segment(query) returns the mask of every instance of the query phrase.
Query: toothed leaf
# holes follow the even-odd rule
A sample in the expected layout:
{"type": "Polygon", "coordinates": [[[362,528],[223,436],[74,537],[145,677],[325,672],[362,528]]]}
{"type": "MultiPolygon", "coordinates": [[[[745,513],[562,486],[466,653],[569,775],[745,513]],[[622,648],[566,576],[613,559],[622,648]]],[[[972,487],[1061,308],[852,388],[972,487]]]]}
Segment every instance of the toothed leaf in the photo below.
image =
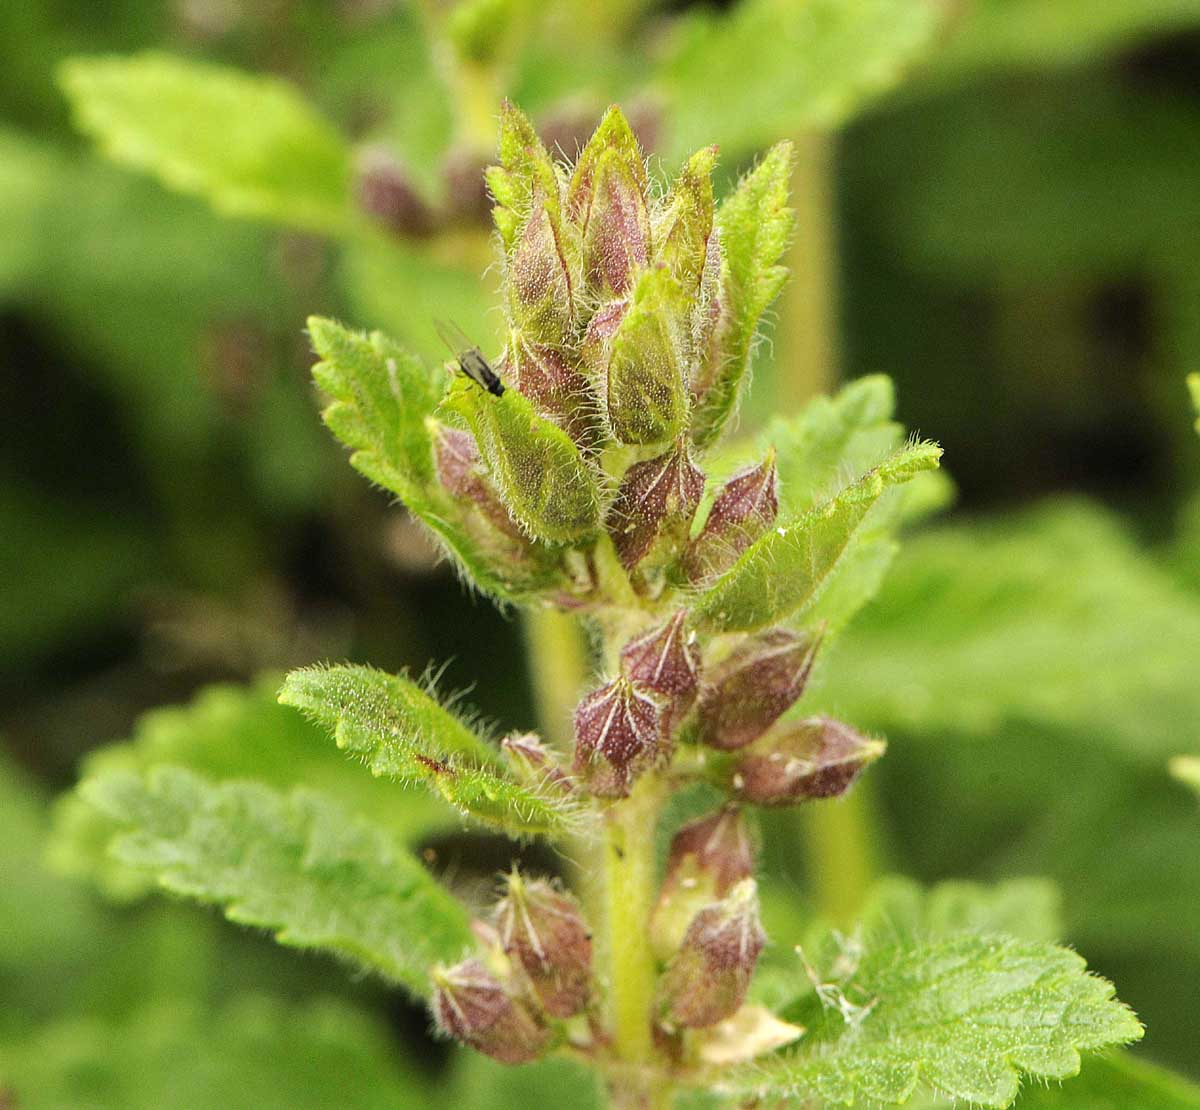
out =
{"type": "Polygon", "coordinates": [[[310,667],[289,673],[278,700],[301,710],[331,731],[338,746],[361,759],[374,775],[425,786],[463,814],[514,836],[562,830],[568,819],[564,801],[511,779],[502,753],[412,680],[363,666],[347,665],[332,667],[310,667]]]}
{"type": "Polygon", "coordinates": [[[436,962],[457,960],[473,944],[467,911],[382,827],[350,815],[326,796],[300,788],[285,794],[252,782],[213,783],[180,768],[162,766],[143,776],[122,771],[86,781],[82,787],[85,797],[123,826],[111,849],[121,862],[149,873],[163,890],[222,907],[227,918],[238,923],[272,929],[282,945],[323,949],[375,971],[421,997],[429,993],[428,971],[436,962]]]}

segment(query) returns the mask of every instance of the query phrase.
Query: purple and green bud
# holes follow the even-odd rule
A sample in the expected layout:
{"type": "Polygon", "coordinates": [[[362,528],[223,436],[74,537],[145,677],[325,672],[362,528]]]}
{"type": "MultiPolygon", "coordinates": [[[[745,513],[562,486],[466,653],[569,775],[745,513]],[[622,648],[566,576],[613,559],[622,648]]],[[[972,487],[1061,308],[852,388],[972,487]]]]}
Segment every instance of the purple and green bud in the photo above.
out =
{"type": "Polygon", "coordinates": [[[573,285],[564,249],[557,192],[551,199],[539,191],[534,194],[530,214],[518,234],[508,265],[506,282],[511,322],[534,342],[549,344],[560,343],[571,334],[574,322],[573,285]]]}
{"type": "Polygon", "coordinates": [[[486,168],[485,178],[494,201],[492,215],[506,253],[513,249],[522,226],[532,208],[535,192],[546,198],[557,196],[559,188],[557,175],[552,160],[527,117],[509,101],[502,104],[499,143],[499,164],[486,168]]]}
{"type": "Polygon", "coordinates": [[[553,347],[535,343],[519,331],[512,331],[502,371],[512,376],[513,383],[543,416],[557,424],[581,447],[590,447],[598,440],[597,402],[586,377],[569,358],[553,347]]]}
{"type": "MultiPolygon", "coordinates": [[[[685,164],[674,184],[665,209],[655,223],[653,231],[656,264],[664,265],[671,271],[687,296],[697,297],[711,248],[717,248],[713,230],[714,204],[711,175],[716,162],[717,148],[712,146],[697,151],[685,164]]],[[[719,248],[715,255],[719,269],[719,248]]]]}
{"type": "Polygon", "coordinates": [[[505,1064],[516,1065],[530,1062],[540,1057],[546,1049],[550,1035],[549,1027],[520,999],[514,996],[478,959],[471,958],[451,967],[437,967],[432,974],[434,993],[431,1006],[436,1025],[441,1032],[505,1064]]]}
{"type": "Polygon", "coordinates": [[[626,796],[635,777],[667,753],[666,713],[662,698],[623,675],[590,693],[579,703],[574,715],[575,749],[574,772],[595,795],[616,797],[626,796]]]}
{"type": "Polygon", "coordinates": [[[840,796],[845,793],[863,770],[882,755],[886,747],[885,742],[867,738],[843,723],[823,715],[784,724],[764,737],[738,761],[732,780],[733,787],[743,800],[757,805],[778,806],[840,796]]]}
{"type": "Polygon", "coordinates": [[[802,695],[809,679],[820,642],[818,638],[798,635],[782,629],[774,629],[754,636],[741,644],[708,675],[698,697],[696,741],[723,750],[737,750],[752,743],[766,732],[802,695]]]}
{"type": "Polygon", "coordinates": [[[622,673],[634,683],[660,697],[666,707],[665,730],[669,735],[690,709],[695,700],[699,678],[699,653],[694,634],[686,628],[687,611],[680,609],[665,623],[628,642],[621,651],[622,673]]]}
{"type": "Polygon", "coordinates": [[[656,954],[666,960],[679,949],[689,925],[697,913],[709,904],[725,898],[737,883],[753,876],[754,852],[745,821],[736,807],[728,806],[708,816],[685,825],[672,839],[665,876],[651,921],[651,938],[656,954]]]}
{"type": "Polygon", "coordinates": [[[588,296],[605,300],[623,295],[632,284],[635,274],[649,264],[650,226],[647,199],[648,180],[640,146],[621,111],[611,106],[577,160],[567,191],[567,213],[577,227],[581,245],[583,278],[588,296]]]}
{"type": "Polygon", "coordinates": [[[724,899],[701,909],[690,922],[680,947],[664,973],[659,985],[659,1009],[662,1023],[669,1028],[707,1028],[731,1016],[742,1005],[766,938],[760,923],[756,884],[751,877],[739,882],[724,899]]]}
{"type": "Polygon", "coordinates": [[[620,443],[646,445],[671,441],[686,428],[689,400],[686,376],[689,302],[679,284],[665,266],[643,272],[637,280],[627,307],[602,356],[602,377],[607,416],[613,437],[620,443]]]}
{"type": "Polygon", "coordinates": [[[417,190],[402,164],[385,147],[369,146],[360,150],[358,154],[354,187],[358,207],[393,232],[402,236],[421,237],[428,235],[434,230],[434,215],[417,190]]]}
{"type": "Polygon", "coordinates": [[[681,545],[685,542],[704,490],[704,474],[693,464],[687,439],[682,437],[671,450],[655,458],[634,464],[626,471],[607,519],[607,526],[622,564],[630,571],[648,557],[652,564],[662,560],[655,555],[674,560],[681,545]]]}
{"type": "Polygon", "coordinates": [[[774,450],[770,449],[761,463],[742,470],[729,479],[717,494],[700,533],[691,543],[685,557],[685,565],[691,581],[703,581],[718,576],[731,567],[748,547],[774,525],[778,512],[778,480],[774,450]]]}
{"type": "Polygon", "coordinates": [[[550,1017],[565,1019],[581,1011],[587,1003],[591,988],[592,950],[591,934],[575,899],[544,880],[525,881],[515,870],[507,878],[507,891],[495,908],[494,921],[504,953],[522,969],[541,1006],[550,1017]]]}

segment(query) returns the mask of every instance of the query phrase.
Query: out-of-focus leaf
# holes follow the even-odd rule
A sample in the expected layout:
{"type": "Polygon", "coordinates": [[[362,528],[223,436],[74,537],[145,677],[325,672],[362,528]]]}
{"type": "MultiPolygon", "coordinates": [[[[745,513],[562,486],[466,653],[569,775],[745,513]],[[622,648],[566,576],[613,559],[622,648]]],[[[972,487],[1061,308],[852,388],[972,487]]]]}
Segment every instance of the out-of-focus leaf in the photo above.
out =
{"type": "Polygon", "coordinates": [[[429,991],[428,971],[437,961],[456,962],[473,943],[467,912],[385,828],[347,813],[326,796],[299,788],[286,794],[249,782],[212,783],[179,767],[159,766],[142,775],[118,771],[83,782],[84,797],[123,826],[109,849],[126,865],[147,871],[164,890],[220,906],[232,922],[273,929],[278,942],[293,947],[323,949],[377,972],[421,997],[429,991]]]}
{"type": "Polygon", "coordinates": [[[737,1091],[852,1105],[866,1100],[901,1105],[922,1088],[990,1107],[1008,1107],[1017,1097],[1021,1073],[1062,1080],[1079,1073],[1080,1053],[1138,1040],[1143,1030],[1132,1012],[1114,1000],[1112,985],[1087,972],[1081,956],[1045,942],[1021,941],[999,934],[956,933],[924,940],[898,938],[886,927],[881,934],[868,932],[858,950],[834,943],[815,972],[823,986],[788,1011],[788,1017],[809,1030],[797,1051],[768,1059],[735,1081],[737,1091]]]}
{"type": "Polygon", "coordinates": [[[64,161],[50,146],[42,146],[14,131],[0,128],[0,303],[26,289],[41,260],[39,246],[48,201],[54,196],[64,161]]]}
{"type": "Polygon", "coordinates": [[[1170,762],[1170,771],[1175,778],[1200,792],[1200,756],[1176,756],[1170,762]]]}
{"type": "Polygon", "coordinates": [[[1200,373],[1191,373],[1187,379],[1187,383],[1193,407],[1197,413],[1197,418],[1195,424],[1197,432],[1200,432],[1200,373]]]}
{"type": "MultiPolygon", "coordinates": [[[[215,780],[254,779],[277,788],[310,787],[337,799],[348,811],[371,819],[409,845],[459,824],[440,803],[420,793],[399,794],[390,784],[374,780],[331,749],[321,729],[276,701],[280,677],[266,674],[249,687],[216,686],[206,689],[190,705],[153,710],[139,721],[131,740],[94,751],[84,763],[80,777],[87,779],[119,772],[141,772],[160,764],[179,765],[215,780]]],[[[112,859],[106,851],[118,825],[75,791],[58,800],[49,851],[50,862],[60,871],[96,880],[110,897],[124,899],[143,895],[151,883],[147,876],[112,859]]]]}
{"type": "Polygon", "coordinates": [[[820,700],[856,722],[886,729],[890,725],[916,730],[951,730],[988,741],[1005,722],[1039,723],[1085,732],[1137,758],[1159,762],[1175,752],[1200,715],[1200,685],[1195,680],[1194,660],[1200,656],[1200,603],[1136,550],[1112,517],[1080,502],[1043,506],[1014,520],[939,528],[908,542],[867,622],[844,637],[838,649],[852,666],[831,667],[820,700]]]}
{"type": "Polygon", "coordinates": [[[660,78],[668,104],[666,115],[671,124],[670,150],[677,156],[714,140],[735,154],[761,147],[782,135],[838,126],[869,102],[899,82],[907,70],[927,54],[950,9],[930,0],[748,0],[719,15],[700,10],[688,15],[675,30],[676,42],[660,78]]]}
{"type": "Polygon", "coordinates": [[[465,815],[515,836],[562,830],[573,812],[565,799],[513,781],[498,750],[414,681],[365,666],[310,667],[289,673],[279,700],[304,712],[332,733],[339,747],[363,760],[373,775],[395,779],[403,783],[421,783],[465,815]]]}
{"type": "Polygon", "coordinates": [[[0,1045],[0,1081],[23,1110],[161,1110],[165,1107],[249,1106],[293,1110],[297,1107],[337,1106],[353,1110],[405,1110],[429,1105],[430,1094],[423,1083],[399,1062],[395,1045],[383,1024],[330,999],[292,1007],[267,997],[248,996],[210,1013],[188,1002],[149,1004],[123,1021],[109,1023],[84,1015],[71,1016],[0,1045]]]}
{"type": "Polygon", "coordinates": [[[965,11],[935,59],[934,75],[970,76],[983,69],[1019,66],[1043,68],[1054,65],[1071,65],[1092,60],[1141,40],[1200,24],[1200,5],[1194,0],[1141,0],[1133,4],[1122,0],[1018,0],[975,0],[965,11]]]}
{"type": "Polygon", "coordinates": [[[1148,258],[1170,249],[1200,218],[1200,199],[1189,154],[1200,142],[1200,113],[1188,102],[1077,76],[1039,79],[1019,93],[1001,82],[926,103],[870,127],[870,155],[854,173],[873,179],[876,196],[887,197],[883,215],[908,258],[944,281],[949,276],[977,280],[998,275],[1106,274],[1116,267],[1144,266],[1148,258]],[[919,148],[919,168],[912,172],[910,159],[919,148]]]}
{"type": "Polygon", "coordinates": [[[466,1110],[527,1110],[531,1107],[570,1107],[574,1110],[602,1110],[605,1104],[595,1073],[577,1062],[567,1059],[551,1059],[516,1068],[499,1064],[478,1053],[462,1051],[457,1054],[453,1093],[447,1101],[466,1110]]]}
{"type": "Polygon", "coordinates": [[[154,52],[128,57],[73,58],[61,67],[61,81],[79,127],[95,138],[111,159],[155,175],[170,188],[204,196],[222,213],[274,220],[317,231],[342,231],[349,223],[349,157],[341,137],[289,85],[277,79],[245,74],[229,68],[154,52]]]}

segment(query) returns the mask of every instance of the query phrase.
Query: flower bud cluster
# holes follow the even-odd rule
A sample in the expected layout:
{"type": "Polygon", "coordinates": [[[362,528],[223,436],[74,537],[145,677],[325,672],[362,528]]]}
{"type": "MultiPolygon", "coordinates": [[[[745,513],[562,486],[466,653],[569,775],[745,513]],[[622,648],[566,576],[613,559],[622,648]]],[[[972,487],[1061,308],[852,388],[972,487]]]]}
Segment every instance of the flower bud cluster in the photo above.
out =
{"type": "Polygon", "coordinates": [[[558,1024],[586,1010],[592,995],[592,936],[573,897],[547,880],[527,880],[515,870],[506,879],[506,892],[493,908],[492,921],[478,931],[491,942],[488,961],[474,955],[449,968],[439,968],[433,973],[434,993],[431,1009],[439,1031],[505,1064],[525,1064],[543,1055],[556,1039],[558,1024]]]}

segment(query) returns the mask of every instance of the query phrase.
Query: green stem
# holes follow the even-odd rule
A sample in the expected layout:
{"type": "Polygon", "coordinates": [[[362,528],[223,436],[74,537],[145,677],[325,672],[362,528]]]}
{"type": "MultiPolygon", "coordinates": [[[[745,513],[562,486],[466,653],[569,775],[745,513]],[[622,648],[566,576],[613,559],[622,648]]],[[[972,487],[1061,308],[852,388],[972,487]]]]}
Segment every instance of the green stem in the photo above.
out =
{"type": "Polygon", "coordinates": [[[670,1105],[670,1092],[660,1073],[656,1077],[653,1031],[653,1010],[657,963],[650,946],[648,924],[656,896],[655,828],[664,798],[663,781],[651,771],[637,781],[629,797],[609,806],[601,846],[603,922],[597,945],[597,968],[607,987],[608,1025],[612,1038],[612,1050],[618,1064],[613,1077],[619,1105],[649,1107],[670,1105]]]}
{"type": "MultiPolygon", "coordinates": [[[[838,267],[836,223],[836,139],[830,133],[809,133],[796,137],[797,158],[791,192],[797,215],[797,233],[787,261],[792,274],[783,296],[776,342],[776,394],[779,412],[793,411],[814,396],[831,391],[840,375],[837,312],[838,267]]],[[[878,869],[874,816],[869,793],[861,782],[849,796],[837,802],[813,805],[801,811],[810,886],[819,912],[837,924],[852,925],[878,869]]]]}

